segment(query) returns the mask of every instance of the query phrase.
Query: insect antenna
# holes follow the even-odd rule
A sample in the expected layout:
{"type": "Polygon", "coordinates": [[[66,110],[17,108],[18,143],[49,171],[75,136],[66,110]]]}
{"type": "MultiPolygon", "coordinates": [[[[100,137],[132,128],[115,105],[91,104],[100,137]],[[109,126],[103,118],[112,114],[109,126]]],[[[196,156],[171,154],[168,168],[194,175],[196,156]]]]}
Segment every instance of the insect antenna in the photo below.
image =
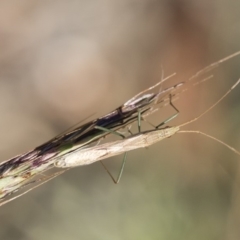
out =
{"type": "MultiPolygon", "coordinates": [[[[240,78],[226,93],[211,106],[206,110],[198,116],[184,123],[179,125],[178,127],[180,128],[187,125],[192,123],[196,121],[202,117],[206,114],[222,101],[222,100],[226,98],[227,94],[228,96],[232,90],[240,83],[240,78]]],[[[223,145],[228,148],[235,153],[239,155],[240,155],[240,152],[226,143],[210,135],[200,131],[194,130],[180,130],[176,133],[193,133],[202,135],[215,141],[223,145]]]]}
{"type": "Polygon", "coordinates": [[[181,130],[176,133],[190,133],[199,134],[211,139],[223,145],[235,153],[239,155],[240,155],[240,152],[228,144],[224,142],[217,138],[203,132],[199,131],[195,130],[197,131],[191,130],[181,130]]]}

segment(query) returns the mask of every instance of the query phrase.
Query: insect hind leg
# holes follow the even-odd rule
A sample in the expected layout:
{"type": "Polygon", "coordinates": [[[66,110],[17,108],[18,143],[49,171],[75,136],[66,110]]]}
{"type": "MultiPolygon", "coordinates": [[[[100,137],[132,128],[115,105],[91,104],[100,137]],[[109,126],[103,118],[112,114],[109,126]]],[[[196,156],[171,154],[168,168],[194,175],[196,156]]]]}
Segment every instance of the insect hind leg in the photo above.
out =
{"type": "Polygon", "coordinates": [[[118,176],[116,180],[111,173],[103,162],[104,161],[100,161],[100,162],[108,174],[111,178],[114,183],[117,184],[118,184],[121,178],[124,168],[126,161],[127,156],[127,152],[125,152],[124,155],[120,170],[118,176]]]}
{"type": "MultiPolygon", "coordinates": [[[[127,156],[127,152],[125,152],[124,155],[120,170],[118,176],[116,180],[111,173],[103,162],[104,161],[100,161],[100,162],[104,168],[115,184],[118,184],[121,178],[124,168],[126,161],[127,156]]],[[[95,126],[95,129],[98,129],[103,131],[106,132],[122,137],[124,140],[125,136],[124,135],[116,131],[99,126],[95,126]]]]}

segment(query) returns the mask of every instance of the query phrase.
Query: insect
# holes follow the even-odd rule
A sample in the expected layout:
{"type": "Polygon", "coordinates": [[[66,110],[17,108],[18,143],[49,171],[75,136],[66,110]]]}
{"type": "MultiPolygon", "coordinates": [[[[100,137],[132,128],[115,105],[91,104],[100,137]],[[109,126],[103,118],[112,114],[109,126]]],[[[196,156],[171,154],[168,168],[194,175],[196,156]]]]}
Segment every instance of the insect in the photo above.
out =
{"type": "MultiPolygon", "coordinates": [[[[176,113],[166,120],[158,125],[152,130],[144,131],[142,132],[140,128],[141,124],[141,112],[139,112],[138,121],[138,133],[132,134],[130,130],[130,136],[126,137],[122,134],[118,132],[112,132],[112,133],[122,137],[124,139],[120,140],[103,144],[89,148],[80,149],[73,153],[69,153],[60,158],[54,163],[56,167],[63,168],[70,168],[85,165],[124,153],[124,158],[122,166],[117,180],[114,179],[110,172],[106,169],[115,183],[118,183],[121,177],[126,158],[126,153],[129,151],[140,148],[145,148],[162,140],[170,137],[177,133],[196,133],[201,134],[218,142],[229,148],[237,154],[240,155],[240,152],[230,146],[222,141],[211,136],[205,133],[199,131],[183,130],[179,130],[184,126],[196,121],[207,113],[212,109],[220,102],[240,83],[240,78],[223,96],[210,107],[205,111],[197,117],[193,119],[181,124],[177,126],[169,127],[170,126],[161,127],[178,115],[179,111],[173,104],[171,101],[171,94],[170,97],[170,105],[175,109],[176,113]]],[[[108,132],[109,130],[102,127],[96,127],[104,132],[108,132]]]]}
{"type": "MultiPolygon", "coordinates": [[[[116,109],[108,114],[77,127],[69,130],[45,143],[29,152],[17,156],[0,164],[0,200],[33,183],[39,183],[39,184],[9,200],[0,202],[0,206],[20,196],[66,171],[64,170],[44,178],[40,178],[40,174],[54,167],[62,167],[61,163],[65,159],[78,153],[83,154],[85,150],[95,155],[95,159],[100,160],[100,157],[96,158],[96,148],[103,144],[95,146],[94,151],[90,146],[93,144],[98,144],[99,141],[111,133],[118,134],[117,130],[137,121],[139,128],[139,134],[140,138],[148,134],[140,131],[141,118],[146,117],[166,105],[170,104],[177,111],[172,102],[176,100],[181,93],[185,92],[186,89],[182,89],[184,82],[179,83],[169,88],[160,91],[156,93],[150,92],[172,76],[169,76],[148,89],[138,94],[116,109]]],[[[201,76],[216,67],[221,63],[226,61],[240,54],[239,51],[203,69],[194,75],[188,82],[201,76]]],[[[163,132],[162,126],[178,115],[176,114],[167,120],[162,124],[158,125],[159,131],[163,132]]],[[[125,151],[127,151],[121,144],[135,138],[133,136],[123,140],[119,146],[125,151]]],[[[105,156],[113,156],[113,153],[107,152],[105,156]]],[[[197,81],[196,84],[200,83],[208,79],[208,77],[200,81],[197,81]]],[[[118,149],[115,154],[120,154],[120,150],[118,149]]],[[[63,166],[67,168],[68,161],[66,161],[67,164],[63,166]]],[[[155,134],[156,130],[151,132],[155,134]]],[[[124,167],[125,159],[122,165],[124,167]]],[[[116,146],[116,142],[112,144],[116,146]]],[[[110,149],[108,144],[107,149],[110,149]]],[[[123,167],[120,173],[121,176],[123,167]]]]}

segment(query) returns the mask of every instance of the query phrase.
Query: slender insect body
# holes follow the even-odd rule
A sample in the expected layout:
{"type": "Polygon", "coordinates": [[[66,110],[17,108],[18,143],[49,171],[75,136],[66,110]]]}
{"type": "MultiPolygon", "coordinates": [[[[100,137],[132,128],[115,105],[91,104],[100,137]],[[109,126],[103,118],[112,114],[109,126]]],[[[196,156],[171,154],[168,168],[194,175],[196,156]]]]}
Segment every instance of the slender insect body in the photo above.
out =
{"type": "Polygon", "coordinates": [[[113,141],[115,142],[106,143],[96,146],[88,148],[80,149],[72,154],[73,153],[67,154],[56,160],[55,166],[61,168],[66,168],[79,166],[91,164],[91,163],[105,159],[114,156],[136,149],[141,148],[145,148],[173,135],[179,130],[179,126],[176,127],[167,127],[163,129],[156,129],[135,134],[121,140],[113,141]]]}

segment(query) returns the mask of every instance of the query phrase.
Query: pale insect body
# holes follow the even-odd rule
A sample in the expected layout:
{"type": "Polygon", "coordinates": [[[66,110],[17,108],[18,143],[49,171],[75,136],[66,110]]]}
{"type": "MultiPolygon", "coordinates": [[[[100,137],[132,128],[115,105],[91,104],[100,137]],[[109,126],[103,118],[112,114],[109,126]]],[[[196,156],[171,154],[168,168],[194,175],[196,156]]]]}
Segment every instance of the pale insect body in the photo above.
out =
{"type": "Polygon", "coordinates": [[[87,165],[92,163],[98,161],[111,157],[133,150],[140,148],[145,148],[173,135],[178,131],[179,131],[179,127],[168,127],[164,129],[156,129],[143,132],[135,134],[127,138],[108,143],[103,144],[96,146],[79,150],[73,154],[66,155],[62,157],[58,160],[56,160],[55,165],[56,167],[65,168],[87,165]]]}

